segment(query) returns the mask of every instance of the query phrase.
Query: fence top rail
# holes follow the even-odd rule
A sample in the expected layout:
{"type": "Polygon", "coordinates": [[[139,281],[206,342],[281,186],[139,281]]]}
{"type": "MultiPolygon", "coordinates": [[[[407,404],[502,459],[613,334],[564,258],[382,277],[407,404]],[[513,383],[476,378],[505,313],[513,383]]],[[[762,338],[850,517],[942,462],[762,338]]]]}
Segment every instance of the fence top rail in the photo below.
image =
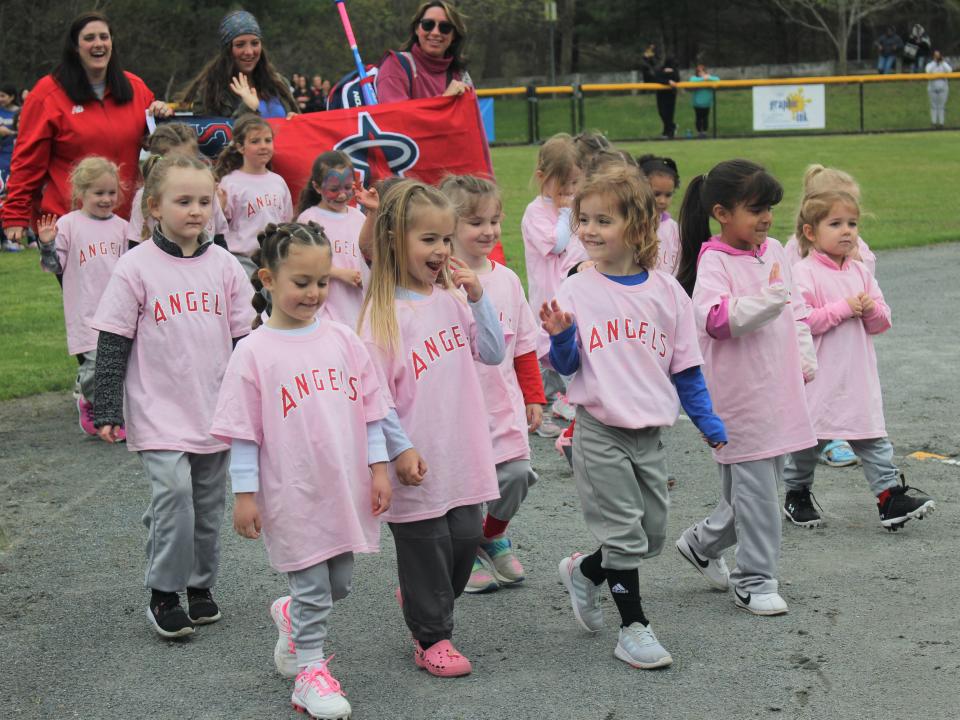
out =
{"type": "MultiPolygon", "coordinates": [[[[960,72],[943,73],[886,74],[781,78],[749,79],[692,82],[686,81],[676,83],[677,88],[690,89],[714,89],[806,84],[853,84],[913,81],[914,82],[938,79],[960,79],[960,72]]],[[[584,84],[579,87],[582,92],[594,92],[644,90],[654,91],[668,89],[666,84],[642,83],[598,83],[584,84]]],[[[527,95],[527,88],[523,87],[477,89],[477,95],[481,97],[520,95],[527,95]]],[[[574,94],[575,86],[565,85],[563,86],[542,86],[533,88],[535,95],[574,94]]]]}

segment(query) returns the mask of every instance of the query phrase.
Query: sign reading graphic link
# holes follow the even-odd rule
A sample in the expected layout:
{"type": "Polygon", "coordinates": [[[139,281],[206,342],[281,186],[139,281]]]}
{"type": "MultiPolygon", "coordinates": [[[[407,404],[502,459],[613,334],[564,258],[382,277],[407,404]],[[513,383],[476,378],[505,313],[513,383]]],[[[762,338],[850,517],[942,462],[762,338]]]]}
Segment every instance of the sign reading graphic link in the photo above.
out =
{"type": "Polygon", "coordinates": [[[825,86],[821,84],[809,85],[754,86],[753,91],[753,130],[758,131],[820,129],[825,129],[825,86]]]}

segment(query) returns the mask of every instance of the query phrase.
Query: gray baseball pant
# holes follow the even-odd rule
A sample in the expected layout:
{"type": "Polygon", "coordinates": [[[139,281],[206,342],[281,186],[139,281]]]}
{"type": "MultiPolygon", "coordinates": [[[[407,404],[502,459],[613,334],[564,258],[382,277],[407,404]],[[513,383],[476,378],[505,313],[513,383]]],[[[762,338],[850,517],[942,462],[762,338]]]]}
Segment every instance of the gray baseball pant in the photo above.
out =
{"type": "Polygon", "coordinates": [[[218,572],[220,549],[220,530],[225,508],[225,493],[228,480],[229,451],[201,454],[164,450],[146,450],[139,454],[153,494],[142,520],[147,529],[145,586],[162,592],[178,592],[188,587],[208,589],[214,585],[218,572]]]}
{"type": "Polygon", "coordinates": [[[712,559],[719,558],[726,549],[736,544],[736,566],[730,573],[731,583],[744,592],[764,594],[778,591],[778,570],[781,536],[781,512],[777,483],[783,477],[784,455],[772,458],[732,464],[720,464],[721,498],[713,513],[707,518],[684,531],[683,536],[696,554],[712,559]]]}
{"type": "Polygon", "coordinates": [[[604,569],[629,570],[638,568],[642,559],[652,558],[660,553],[665,542],[669,504],[665,460],[660,439],[661,428],[624,429],[608,426],[596,419],[582,407],[578,407],[573,442],[573,468],[575,482],[588,528],[601,544],[604,569]]]}
{"type": "Polygon", "coordinates": [[[499,520],[508,521],[514,517],[528,493],[530,487],[537,482],[538,476],[532,469],[529,458],[502,462],[496,466],[497,476],[500,494],[500,499],[488,501],[487,510],[490,515],[499,520]]]}
{"type": "Polygon", "coordinates": [[[346,597],[351,590],[351,583],[354,565],[354,557],[351,551],[333,557],[310,567],[287,573],[291,599],[289,610],[293,640],[295,645],[298,665],[301,669],[324,659],[324,644],[327,633],[327,620],[334,603],[346,597]]]}
{"type": "MultiPolygon", "coordinates": [[[[894,449],[887,437],[869,439],[847,440],[853,451],[861,461],[865,476],[874,495],[878,496],[885,490],[897,486],[900,472],[893,462],[894,449]]],[[[783,476],[784,484],[787,491],[798,490],[812,487],[818,459],[829,440],[820,440],[816,446],[787,455],[783,476]]]]}

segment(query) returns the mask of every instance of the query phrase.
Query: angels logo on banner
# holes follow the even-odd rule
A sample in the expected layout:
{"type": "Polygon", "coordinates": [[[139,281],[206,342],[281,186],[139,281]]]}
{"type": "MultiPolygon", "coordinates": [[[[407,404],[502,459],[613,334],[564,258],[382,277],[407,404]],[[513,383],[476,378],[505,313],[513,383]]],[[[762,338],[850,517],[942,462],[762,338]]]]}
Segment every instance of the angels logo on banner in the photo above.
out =
{"type": "Polygon", "coordinates": [[[405,135],[381,130],[368,112],[359,112],[357,133],[340,141],[334,148],[348,155],[360,177],[362,184],[367,185],[371,177],[380,177],[394,175],[403,177],[408,170],[415,166],[420,155],[419,147],[413,139],[405,135]],[[379,172],[371,173],[371,163],[375,164],[381,156],[387,167],[379,172]]]}

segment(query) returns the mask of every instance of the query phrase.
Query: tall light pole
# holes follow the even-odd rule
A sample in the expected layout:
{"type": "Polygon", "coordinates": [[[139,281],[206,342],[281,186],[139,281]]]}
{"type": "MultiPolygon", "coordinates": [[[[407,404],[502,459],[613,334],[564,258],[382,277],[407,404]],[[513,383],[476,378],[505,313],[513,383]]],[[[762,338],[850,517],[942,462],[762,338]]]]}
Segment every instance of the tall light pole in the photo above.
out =
{"type": "Polygon", "coordinates": [[[544,2],[544,15],[545,19],[549,25],[549,85],[556,85],[556,69],[555,46],[555,33],[557,22],[557,2],[554,0],[548,0],[544,2]]]}

